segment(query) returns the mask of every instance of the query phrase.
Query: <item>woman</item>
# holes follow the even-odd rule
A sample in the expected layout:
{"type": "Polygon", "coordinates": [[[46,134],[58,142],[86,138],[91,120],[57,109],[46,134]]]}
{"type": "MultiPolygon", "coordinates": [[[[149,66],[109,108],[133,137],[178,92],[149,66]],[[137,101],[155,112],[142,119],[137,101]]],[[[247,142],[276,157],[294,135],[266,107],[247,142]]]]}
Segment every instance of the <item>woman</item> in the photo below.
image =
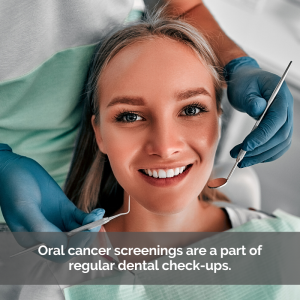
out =
{"type": "Polygon", "coordinates": [[[129,194],[131,198],[131,215],[118,218],[106,225],[107,231],[225,231],[232,226],[225,211],[206,201],[213,198],[226,199],[221,193],[213,195],[206,185],[212,170],[216,149],[220,134],[220,128],[222,85],[222,71],[216,57],[209,44],[193,27],[182,21],[160,18],[159,15],[142,23],[131,25],[112,34],[100,44],[92,62],[86,87],[85,102],[82,125],[69,175],[66,184],[66,194],[78,207],[87,212],[97,207],[104,208],[108,216],[127,209],[129,194]]]}

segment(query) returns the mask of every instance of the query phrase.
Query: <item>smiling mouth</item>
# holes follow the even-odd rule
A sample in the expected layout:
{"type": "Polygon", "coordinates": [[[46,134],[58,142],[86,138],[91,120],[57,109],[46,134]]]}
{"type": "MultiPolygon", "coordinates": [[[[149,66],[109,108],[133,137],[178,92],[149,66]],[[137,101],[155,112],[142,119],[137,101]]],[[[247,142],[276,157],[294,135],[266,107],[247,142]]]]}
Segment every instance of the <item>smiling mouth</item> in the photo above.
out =
{"type": "Polygon", "coordinates": [[[141,169],[138,171],[150,177],[157,178],[157,179],[172,178],[177,176],[183,173],[187,170],[193,165],[191,164],[188,165],[172,169],[141,169]]]}

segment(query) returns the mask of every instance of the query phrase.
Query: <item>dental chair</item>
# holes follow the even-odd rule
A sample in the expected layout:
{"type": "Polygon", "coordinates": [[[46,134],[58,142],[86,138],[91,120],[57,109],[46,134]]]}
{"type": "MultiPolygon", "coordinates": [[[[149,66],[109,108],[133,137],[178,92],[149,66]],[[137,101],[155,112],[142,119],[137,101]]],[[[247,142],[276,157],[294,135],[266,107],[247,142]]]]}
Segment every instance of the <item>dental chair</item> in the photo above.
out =
{"type": "MultiPolygon", "coordinates": [[[[251,130],[255,121],[245,114],[239,112],[232,108],[227,98],[226,91],[224,91],[224,95],[222,101],[222,110],[223,108],[221,137],[216,155],[215,163],[212,175],[212,178],[227,177],[235,162],[235,160],[230,157],[229,152],[234,146],[242,142],[245,137],[251,130]]],[[[219,189],[221,193],[224,193],[233,203],[247,208],[250,207],[257,209],[261,209],[261,192],[259,179],[256,173],[252,167],[249,167],[241,169],[237,168],[234,172],[227,184],[227,185],[219,189]]]]}

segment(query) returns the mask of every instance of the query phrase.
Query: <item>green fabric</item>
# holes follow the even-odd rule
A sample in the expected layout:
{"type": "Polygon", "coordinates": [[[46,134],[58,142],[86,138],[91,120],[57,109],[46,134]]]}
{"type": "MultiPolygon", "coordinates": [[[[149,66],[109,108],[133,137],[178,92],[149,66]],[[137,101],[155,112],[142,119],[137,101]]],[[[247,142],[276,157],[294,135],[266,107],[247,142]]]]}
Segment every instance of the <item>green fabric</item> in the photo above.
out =
{"type": "MultiPolygon", "coordinates": [[[[132,299],[147,299],[151,300],[168,299],[172,300],[183,299],[216,299],[220,300],[235,299],[241,299],[248,300],[256,299],[265,300],[270,299],[274,300],[297,299],[300,292],[300,286],[292,285],[220,285],[216,286],[202,285],[203,286],[192,285],[188,286],[170,285],[161,286],[147,285],[80,285],[64,289],[65,297],[68,300],[80,300],[85,299],[94,300],[99,299],[103,300],[108,299],[123,300],[132,299]]],[[[229,232],[296,232],[300,231],[300,218],[288,214],[280,210],[277,210],[273,213],[278,217],[277,219],[269,218],[261,220],[253,220],[243,225],[228,231],[229,232]]]]}
{"type": "MultiPolygon", "coordinates": [[[[32,158],[42,165],[56,181],[59,185],[63,185],[68,171],[76,135],[81,116],[81,104],[79,100],[87,73],[88,68],[95,45],[89,45],[68,49],[57,53],[37,68],[28,74],[16,79],[0,83],[0,143],[7,143],[15,153],[32,158]]],[[[0,210],[0,222],[4,220],[0,210]]]]}
{"type": "MultiPolygon", "coordinates": [[[[24,76],[0,83],[0,143],[8,144],[15,153],[32,158],[42,165],[60,186],[64,184],[69,168],[75,139],[81,115],[82,104],[79,102],[90,61],[96,45],[87,45],[64,50],[55,54],[41,65],[24,76]]],[[[125,22],[130,22],[141,18],[142,12],[133,9],[125,22]]],[[[0,222],[5,222],[2,214],[0,208],[0,222]]]]}
{"type": "Polygon", "coordinates": [[[125,23],[138,21],[139,20],[141,19],[143,15],[143,11],[137,10],[131,10],[131,11],[125,21],[125,23]]]}

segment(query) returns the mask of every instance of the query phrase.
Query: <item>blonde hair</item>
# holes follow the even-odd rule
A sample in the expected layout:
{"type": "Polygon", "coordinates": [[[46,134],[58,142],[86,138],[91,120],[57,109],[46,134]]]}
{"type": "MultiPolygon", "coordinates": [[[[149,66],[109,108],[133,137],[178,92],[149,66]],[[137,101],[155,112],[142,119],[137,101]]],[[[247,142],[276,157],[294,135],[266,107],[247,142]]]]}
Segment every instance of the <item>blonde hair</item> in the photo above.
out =
{"type": "MultiPolygon", "coordinates": [[[[95,115],[95,123],[99,122],[99,100],[97,97],[98,82],[103,70],[114,56],[123,49],[135,43],[154,39],[155,38],[168,38],[184,44],[192,49],[196,54],[212,76],[214,84],[216,97],[216,103],[218,110],[221,110],[222,84],[223,84],[222,69],[215,54],[210,46],[203,36],[192,26],[182,20],[165,17],[163,10],[159,10],[157,13],[152,15],[146,14],[145,19],[137,23],[126,25],[113,32],[104,38],[97,47],[91,63],[85,87],[83,116],[80,130],[71,166],[65,186],[65,191],[68,197],[81,209],[88,212],[97,207],[101,207],[105,209],[107,216],[111,215],[123,205],[123,190],[115,178],[106,155],[100,152],[96,144],[93,129],[91,123],[91,117],[95,115]]],[[[222,194],[216,195],[217,192],[204,188],[199,197],[200,200],[211,200],[216,197],[226,199],[222,194]]]]}

